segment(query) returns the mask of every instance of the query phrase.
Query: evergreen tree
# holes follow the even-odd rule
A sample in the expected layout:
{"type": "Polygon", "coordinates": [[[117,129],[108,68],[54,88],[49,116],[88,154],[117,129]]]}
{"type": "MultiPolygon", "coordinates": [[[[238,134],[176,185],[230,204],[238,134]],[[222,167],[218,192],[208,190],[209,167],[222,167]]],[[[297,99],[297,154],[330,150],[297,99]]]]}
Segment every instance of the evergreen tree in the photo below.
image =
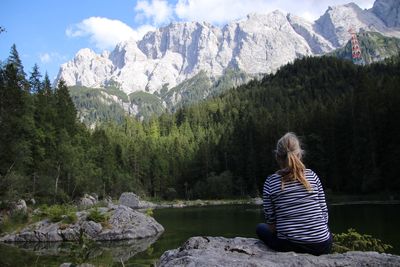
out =
{"type": "Polygon", "coordinates": [[[38,93],[42,90],[42,86],[41,77],[42,77],[40,73],[39,68],[37,64],[35,64],[29,78],[30,92],[34,94],[37,93],[38,93]]]}

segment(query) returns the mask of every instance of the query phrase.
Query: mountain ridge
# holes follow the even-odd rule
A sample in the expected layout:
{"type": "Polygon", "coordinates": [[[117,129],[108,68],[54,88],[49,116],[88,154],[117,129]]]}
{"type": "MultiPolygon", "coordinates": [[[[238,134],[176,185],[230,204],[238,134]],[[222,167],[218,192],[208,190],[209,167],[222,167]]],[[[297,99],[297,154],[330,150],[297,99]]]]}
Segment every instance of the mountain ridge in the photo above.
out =
{"type": "MultiPolygon", "coordinates": [[[[292,14],[285,14],[278,10],[265,14],[251,13],[246,18],[230,22],[222,27],[218,27],[206,22],[175,22],[147,33],[142,39],[137,41],[129,40],[118,44],[113,51],[98,54],[87,48],[80,50],[72,60],[62,65],[57,80],[62,79],[70,86],[76,85],[81,86],[103,88],[112,85],[122,90],[127,95],[140,91],[160,96],[162,90],[170,91],[185,81],[194,77],[202,71],[211,80],[217,80],[222,77],[227,69],[245,73],[251,77],[273,73],[283,65],[294,60],[305,56],[322,55],[344,46],[351,37],[347,31],[351,27],[358,31],[376,31],[386,36],[400,36],[400,29],[388,26],[398,24],[399,18],[394,15],[384,21],[381,17],[390,12],[387,8],[396,5],[396,1],[386,0],[377,0],[371,9],[363,10],[354,3],[344,5],[329,7],[323,15],[312,23],[292,14]]],[[[167,99],[163,103],[173,103],[173,99],[167,99]]],[[[213,92],[208,90],[204,97],[213,92]]],[[[175,99],[185,97],[174,95],[175,99]]]]}

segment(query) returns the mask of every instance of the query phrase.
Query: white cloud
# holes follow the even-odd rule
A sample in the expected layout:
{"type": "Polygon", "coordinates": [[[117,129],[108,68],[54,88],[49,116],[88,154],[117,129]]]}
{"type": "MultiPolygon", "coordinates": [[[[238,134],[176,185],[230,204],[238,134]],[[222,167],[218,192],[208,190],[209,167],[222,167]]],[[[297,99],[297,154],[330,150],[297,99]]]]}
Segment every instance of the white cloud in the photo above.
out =
{"type": "Polygon", "coordinates": [[[76,37],[89,37],[91,42],[99,49],[103,50],[106,49],[110,49],[114,48],[117,43],[130,39],[130,38],[139,39],[148,31],[154,29],[154,27],[147,25],[142,25],[136,30],[133,29],[126,24],[118,20],[114,20],[106,18],[100,17],[90,17],[77,24],[71,26],[66,29],[66,35],[71,38],[76,37]]]}
{"type": "Polygon", "coordinates": [[[170,21],[172,18],[173,12],[173,8],[168,3],[168,1],[164,0],[141,0],[136,3],[135,10],[137,13],[135,18],[139,21],[144,20],[149,20],[153,24],[158,25],[170,21]]]}
{"type": "Polygon", "coordinates": [[[49,63],[51,61],[51,57],[49,53],[43,53],[45,54],[41,54],[40,53],[39,58],[42,64],[43,63],[49,63]]]}
{"type": "Polygon", "coordinates": [[[59,54],[60,53],[54,52],[47,52],[43,53],[39,53],[39,59],[42,64],[47,64],[56,61],[64,61],[68,58],[67,57],[59,54]]]}

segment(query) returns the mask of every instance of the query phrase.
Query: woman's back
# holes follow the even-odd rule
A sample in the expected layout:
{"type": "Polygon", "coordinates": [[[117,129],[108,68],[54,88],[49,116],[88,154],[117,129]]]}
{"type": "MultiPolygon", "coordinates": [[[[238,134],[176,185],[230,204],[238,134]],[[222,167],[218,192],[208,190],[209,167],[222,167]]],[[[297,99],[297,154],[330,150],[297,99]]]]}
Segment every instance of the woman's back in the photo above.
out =
{"type": "Polygon", "coordinates": [[[326,241],[330,236],[329,230],[327,226],[328,218],[328,213],[325,201],[325,198],[319,178],[312,170],[307,169],[303,172],[311,187],[311,190],[307,190],[302,183],[296,180],[289,182],[282,188],[282,176],[278,174],[273,174],[266,179],[264,186],[263,199],[264,209],[267,218],[274,221],[276,228],[278,238],[285,239],[300,243],[313,243],[326,241]]]}
{"type": "Polygon", "coordinates": [[[329,231],[328,226],[328,212],[325,200],[324,192],[318,177],[314,172],[306,168],[302,161],[304,152],[301,148],[300,141],[294,133],[287,133],[278,140],[275,154],[280,170],[266,179],[263,190],[263,205],[266,221],[257,225],[256,232],[259,238],[266,244],[273,249],[280,251],[294,251],[302,253],[310,253],[314,255],[318,255],[329,253],[332,243],[332,236],[329,231]]]}

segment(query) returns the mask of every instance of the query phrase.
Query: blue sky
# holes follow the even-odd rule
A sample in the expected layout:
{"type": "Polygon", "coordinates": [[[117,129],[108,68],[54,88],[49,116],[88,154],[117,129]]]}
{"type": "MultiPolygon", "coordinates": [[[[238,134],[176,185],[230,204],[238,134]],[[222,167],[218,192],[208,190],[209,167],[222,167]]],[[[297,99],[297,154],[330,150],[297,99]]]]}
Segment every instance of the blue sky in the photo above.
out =
{"type": "Polygon", "coordinates": [[[166,25],[172,21],[207,21],[217,25],[222,25],[229,21],[241,18],[252,12],[270,12],[277,9],[295,14],[310,20],[314,20],[324,13],[328,6],[354,2],[363,8],[371,8],[374,0],[231,0],[118,0],[24,0],[0,0],[1,15],[0,20],[0,26],[5,28],[6,32],[0,33],[0,60],[4,60],[8,57],[11,45],[15,43],[25,68],[25,72],[29,74],[33,65],[37,63],[42,73],[47,71],[52,80],[56,77],[60,65],[72,59],[79,49],[88,47],[99,53],[105,50],[112,50],[117,43],[130,38],[139,39],[148,31],[160,26],[166,25]]]}

